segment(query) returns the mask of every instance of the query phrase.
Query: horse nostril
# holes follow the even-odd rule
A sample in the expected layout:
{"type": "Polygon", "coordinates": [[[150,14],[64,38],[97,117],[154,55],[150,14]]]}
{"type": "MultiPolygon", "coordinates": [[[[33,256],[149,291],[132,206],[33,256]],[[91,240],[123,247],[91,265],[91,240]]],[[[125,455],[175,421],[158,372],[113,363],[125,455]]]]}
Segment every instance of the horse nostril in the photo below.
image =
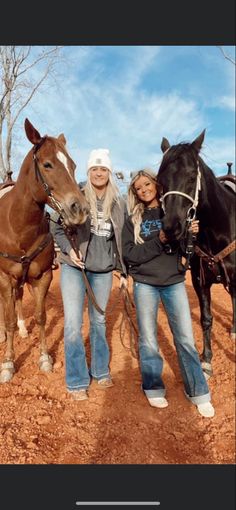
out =
{"type": "Polygon", "coordinates": [[[88,205],[83,205],[79,203],[81,202],[74,200],[70,205],[70,212],[75,216],[80,213],[85,214],[83,215],[88,215],[89,211],[89,209],[88,205]]]}
{"type": "Polygon", "coordinates": [[[82,208],[83,213],[85,214],[89,214],[89,207],[90,206],[86,205],[82,208]]]}
{"type": "Polygon", "coordinates": [[[80,210],[80,206],[78,202],[73,202],[70,207],[70,209],[72,213],[73,214],[77,214],[80,210]]]}
{"type": "Polygon", "coordinates": [[[178,239],[182,234],[182,226],[180,221],[170,222],[164,221],[163,224],[163,228],[165,233],[167,237],[170,241],[176,239],[178,239]]]}
{"type": "Polygon", "coordinates": [[[175,226],[175,232],[177,233],[181,232],[182,227],[180,221],[177,221],[176,225],[175,226]]]}

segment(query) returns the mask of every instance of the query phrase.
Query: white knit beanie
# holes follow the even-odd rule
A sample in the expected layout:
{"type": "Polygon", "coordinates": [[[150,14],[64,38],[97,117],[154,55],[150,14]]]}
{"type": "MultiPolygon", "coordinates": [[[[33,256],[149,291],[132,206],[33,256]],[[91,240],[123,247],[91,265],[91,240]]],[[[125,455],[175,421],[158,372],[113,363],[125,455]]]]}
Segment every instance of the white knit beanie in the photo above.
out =
{"type": "Polygon", "coordinates": [[[109,150],[100,148],[101,149],[95,149],[91,151],[87,164],[87,170],[91,169],[90,168],[99,166],[104,167],[111,171],[112,171],[112,165],[111,160],[109,156],[109,150]]]}

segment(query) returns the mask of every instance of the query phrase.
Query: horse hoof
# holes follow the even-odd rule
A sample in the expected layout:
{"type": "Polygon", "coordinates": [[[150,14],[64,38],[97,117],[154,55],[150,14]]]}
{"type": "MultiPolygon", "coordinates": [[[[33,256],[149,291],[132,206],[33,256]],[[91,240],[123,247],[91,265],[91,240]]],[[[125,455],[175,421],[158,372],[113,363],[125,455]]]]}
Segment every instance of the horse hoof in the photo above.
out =
{"type": "Polygon", "coordinates": [[[211,363],[210,363],[203,361],[201,364],[204,375],[207,381],[213,374],[213,372],[212,368],[211,363]]]}
{"type": "Polygon", "coordinates": [[[12,379],[14,372],[14,366],[13,362],[9,361],[7,362],[3,362],[2,365],[0,375],[0,383],[4,383],[8,382],[12,379]]]}
{"type": "Polygon", "coordinates": [[[51,356],[49,354],[45,354],[45,353],[41,355],[39,361],[39,367],[41,371],[46,372],[51,372],[53,364],[51,356]]]}
{"type": "Polygon", "coordinates": [[[4,383],[8,382],[12,379],[13,375],[13,372],[11,370],[5,369],[3,370],[1,370],[0,377],[0,383],[4,383]]]}

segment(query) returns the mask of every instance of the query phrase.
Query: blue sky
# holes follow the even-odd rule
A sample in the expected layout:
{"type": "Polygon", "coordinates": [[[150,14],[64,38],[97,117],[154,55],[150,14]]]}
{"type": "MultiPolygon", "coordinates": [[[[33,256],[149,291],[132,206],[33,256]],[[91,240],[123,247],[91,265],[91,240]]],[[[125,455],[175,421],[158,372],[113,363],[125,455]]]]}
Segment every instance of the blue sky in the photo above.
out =
{"type": "MultiPolygon", "coordinates": [[[[62,49],[64,59],[59,68],[56,82],[48,83],[37,94],[19,119],[18,126],[22,126],[26,115],[41,134],[57,135],[63,132],[67,140],[68,149],[77,166],[76,174],[77,180],[84,180],[86,176],[86,164],[90,150],[97,148],[109,148],[114,170],[123,172],[127,181],[131,170],[150,167],[157,171],[161,156],[160,145],[163,135],[173,144],[182,141],[191,141],[206,129],[205,143],[202,152],[202,157],[217,175],[224,173],[227,161],[233,161],[235,171],[235,67],[230,61],[226,60],[217,46],[67,46],[62,49]]],[[[23,136],[22,143],[15,147],[16,167],[20,164],[31,144],[23,136]]],[[[223,47],[225,51],[235,60],[235,47],[223,47]]]]}

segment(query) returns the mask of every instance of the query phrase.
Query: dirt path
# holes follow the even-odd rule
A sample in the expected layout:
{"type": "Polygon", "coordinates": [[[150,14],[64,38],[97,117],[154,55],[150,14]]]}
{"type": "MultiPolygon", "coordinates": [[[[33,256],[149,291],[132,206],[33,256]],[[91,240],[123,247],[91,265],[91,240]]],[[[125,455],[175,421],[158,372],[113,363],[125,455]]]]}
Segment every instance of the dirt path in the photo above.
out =
{"type": "MultiPolygon", "coordinates": [[[[209,383],[217,416],[210,420],[202,418],[191,403],[185,399],[175,351],[164,312],[160,311],[159,319],[160,345],[165,360],[164,373],[169,407],[161,410],[150,407],[140,388],[141,381],[137,360],[120,344],[119,327],[122,304],[118,299],[117,279],[114,279],[114,287],[109,307],[117,300],[117,307],[108,316],[108,338],[111,350],[111,371],[115,386],[101,391],[93,381],[90,388],[88,402],[73,402],[66,392],[64,380],[63,313],[59,284],[59,269],[54,276],[47,302],[47,335],[49,349],[54,361],[53,374],[42,374],[38,368],[38,352],[37,331],[33,317],[33,300],[26,289],[24,300],[26,322],[30,333],[28,338],[23,340],[16,335],[15,343],[16,359],[16,372],[11,382],[0,386],[0,464],[7,464],[92,464],[179,464],[215,464],[234,463],[235,413],[235,372],[234,345],[228,334],[231,318],[231,300],[220,284],[213,287],[212,306],[214,315],[213,338],[213,366],[214,374],[209,383]]],[[[191,307],[194,331],[199,351],[202,349],[198,302],[187,274],[187,288],[191,307]]],[[[85,310],[84,335],[88,346],[88,318],[85,310]]],[[[0,359],[2,360],[5,346],[0,343],[0,359]]]]}

